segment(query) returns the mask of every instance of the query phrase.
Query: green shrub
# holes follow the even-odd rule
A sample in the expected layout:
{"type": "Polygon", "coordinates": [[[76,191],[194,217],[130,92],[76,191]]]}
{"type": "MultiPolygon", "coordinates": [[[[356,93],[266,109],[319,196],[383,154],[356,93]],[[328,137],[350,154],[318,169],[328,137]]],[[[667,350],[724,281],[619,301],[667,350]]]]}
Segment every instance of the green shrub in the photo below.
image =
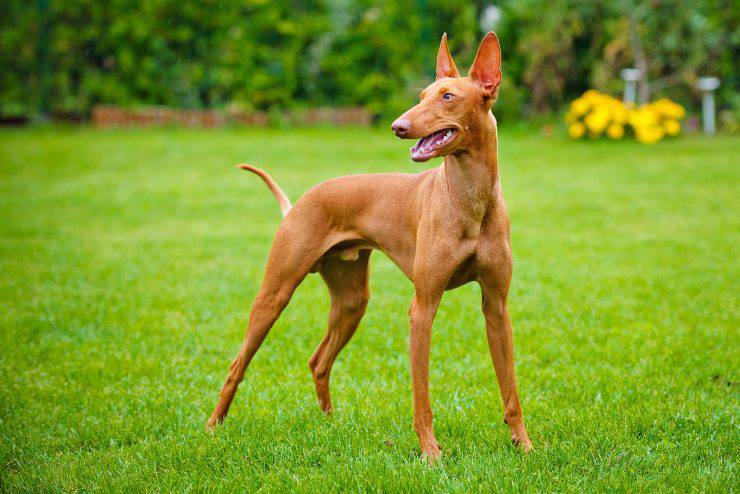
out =
{"type": "MultiPolygon", "coordinates": [[[[172,0],[6,0],[0,3],[0,117],[32,115],[38,111],[64,116],[85,117],[96,102],[123,106],[164,105],[185,108],[222,108],[232,104],[247,109],[265,110],[307,106],[367,106],[382,119],[390,119],[406,108],[433,76],[435,55],[441,33],[449,32],[451,49],[462,71],[471,63],[481,36],[479,19],[485,3],[462,0],[260,0],[183,2],[172,0]]],[[[618,2],[567,0],[546,5],[534,0],[499,1],[501,19],[496,26],[504,52],[504,86],[496,112],[500,120],[519,118],[526,113],[555,110],[590,86],[614,93],[622,88],[617,76],[620,69],[633,64],[625,22],[628,12],[635,17],[650,54],[650,78],[674,77],[689,85],[698,73],[721,76],[726,102],[739,85],[733,70],[733,53],[737,53],[738,41],[732,22],[733,11],[727,1],[684,2],[673,0],[634,5],[628,0],[618,2]]]]}

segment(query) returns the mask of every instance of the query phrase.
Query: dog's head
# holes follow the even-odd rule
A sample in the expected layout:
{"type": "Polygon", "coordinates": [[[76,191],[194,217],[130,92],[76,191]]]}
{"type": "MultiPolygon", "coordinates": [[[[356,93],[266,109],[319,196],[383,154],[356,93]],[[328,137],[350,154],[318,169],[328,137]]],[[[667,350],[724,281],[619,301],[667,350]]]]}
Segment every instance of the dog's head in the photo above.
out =
{"type": "Polygon", "coordinates": [[[466,150],[473,144],[474,134],[484,127],[485,119],[490,119],[489,111],[496,98],[501,81],[501,56],[498,38],[494,32],[489,32],[482,41],[473,64],[467,77],[461,77],[449,51],[446,34],[442,38],[437,58],[436,81],[424,89],[420,95],[420,102],[406,112],[393,122],[392,129],[398,137],[406,139],[420,139],[411,150],[412,161],[422,162],[433,158],[466,150]]]}

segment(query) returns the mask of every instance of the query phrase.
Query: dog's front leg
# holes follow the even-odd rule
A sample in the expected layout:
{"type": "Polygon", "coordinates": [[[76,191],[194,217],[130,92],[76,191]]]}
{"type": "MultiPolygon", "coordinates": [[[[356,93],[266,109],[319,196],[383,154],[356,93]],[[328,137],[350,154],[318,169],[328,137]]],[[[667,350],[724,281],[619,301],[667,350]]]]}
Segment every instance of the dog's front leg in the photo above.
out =
{"type": "Polygon", "coordinates": [[[420,294],[418,288],[409,312],[410,318],[410,338],[409,343],[411,376],[414,405],[414,428],[419,438],[423,458],[432,463],[442,455],[433,430],[433,415],[430,402],[429,391],[429,361],[432,325],[442,294],[420,294]]]}
{"type": "Polygon", "coordinates": [[[506,301],[508,290],[508,281],[504,282],[499,279],[493,282],[484,278],[481,282],[482,296],[482,307],[486,323],[486,330],[489,347],[504,406],[504,420],[510,428],[512,442],[526,452],[531,451],[532,445],[523,422],[522,413],[516,382],[513,357],[513,339],[511,323],[506,305],[506,301]]]}

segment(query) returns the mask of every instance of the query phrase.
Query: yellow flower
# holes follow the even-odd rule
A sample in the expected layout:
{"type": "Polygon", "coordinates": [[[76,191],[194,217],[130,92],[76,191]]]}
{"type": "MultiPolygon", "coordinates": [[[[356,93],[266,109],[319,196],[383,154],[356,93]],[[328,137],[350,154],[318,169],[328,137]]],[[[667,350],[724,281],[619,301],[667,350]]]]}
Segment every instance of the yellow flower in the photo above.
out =
{"type": "Polygon", "coordinates": [[[601,109],[597,109],[585,117],[584,121],[589,130],[594,134],[599,134],[603,132],[606,128],[609,123],[610,116],[608,112],[601,109]]]}
{"type": "Polygon", "coordinates": [[[653,103],[655,109],[662,115],[667,118],[671,118],[677,120],[682,119],[685,115],[685,109],[681,105],[674,102],[667,98],[662,98],[653,103]]]}
{"type": "Polygon", "coordinates": [[[619,123],[614,122],[607,129],[607,134],[610,138],[615,139],[620,139],[624,134],[624,126],[619,123]]]}
{"type": "Polygon", "coordinates": [[[676,119],[681,119],[685,117],[685,110],[683,106],[674,103],[674,115],[676,119]]]}
{"type": "Polygon", "coordinates": [[[658,141],[664,136],[664,132],[662,128],[658,126],[649,126],[637,129],[636,128],[636,133],[637,139],[641,142],[648,144],[653,144],[658,141]]]}
{"type": "Polygon", "coordinates": [[[671,119],[667,119],[663,124],[666,134],[670,136],[674,136],[681,132],[681,124],[677,120],[671,119]]]}
{"type": "Polygon", "coordinates": [[[580,138],[586,135],[592,138],[597,138],[604,133],[612,139],[621,139],[625,134],[627,124],[633,129],[636,138],[641,142],[651,144],[657,142],[667,135],[672,136],[679,134],[681,130],[680,120],[685,117],[685,108],[667,98],[662,98],[656,101],[637,107],[632,103],[625,103],[620,100],[609,95],[592,89],[587,91],[583,95],[572,102],[569,109],[564,118],[569,125],[568,132],[571,137],[580,138]]]}
{"type": "Polygon", "coordinates": [[[635,129],[642,127],[651,127],[657,125],[657,116],[654,111],[648,105],[644,105],[637,109],[629,112],[628,121],[635,129]]]}
{"type": "Polygon", "coordinates": [[[591,89],[585,92],[581,97],[583,99],[590,102],[595,102],[601,98],[602,94],[595,90],[591,89]]]}
{"type": "Polygon", "coordinates": [[[620,101],[619,104],[614,106],[612,115],[615,122],[622,124],[626,123],[628,115],[628,111],[626,106],[620,101]]]}
{"type": "Polygon", "coordinates": [[[586,128],[584,124],[580,122],[574,122],[568,127],[568,132],[571,137],[576,139],[580,138],[585,134],[586,128]]]}
{"type": "Polygon", "coordinates": [[[570,106],[570,110],[576,117],[581,116],[588,112],[591,105],[587,100],[582,97],[573,101],[570,106]]]}

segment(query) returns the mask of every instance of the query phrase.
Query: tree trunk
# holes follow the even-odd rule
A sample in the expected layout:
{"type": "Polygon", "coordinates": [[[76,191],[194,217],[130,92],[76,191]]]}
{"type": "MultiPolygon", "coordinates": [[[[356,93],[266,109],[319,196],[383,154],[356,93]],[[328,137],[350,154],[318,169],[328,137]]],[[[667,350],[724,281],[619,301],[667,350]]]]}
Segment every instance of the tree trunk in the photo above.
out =
{"type": "Polygon", "coordinates": [[[640,72],[640,79],[638,82],[638,105],[648,103],[650,94],[648,74],[648,64],[643,44],[640,38],[638,30],[639,26],[633,13],[629,13],[629,20],[631,39],[631,44],[635,66],[640,72]]]}

